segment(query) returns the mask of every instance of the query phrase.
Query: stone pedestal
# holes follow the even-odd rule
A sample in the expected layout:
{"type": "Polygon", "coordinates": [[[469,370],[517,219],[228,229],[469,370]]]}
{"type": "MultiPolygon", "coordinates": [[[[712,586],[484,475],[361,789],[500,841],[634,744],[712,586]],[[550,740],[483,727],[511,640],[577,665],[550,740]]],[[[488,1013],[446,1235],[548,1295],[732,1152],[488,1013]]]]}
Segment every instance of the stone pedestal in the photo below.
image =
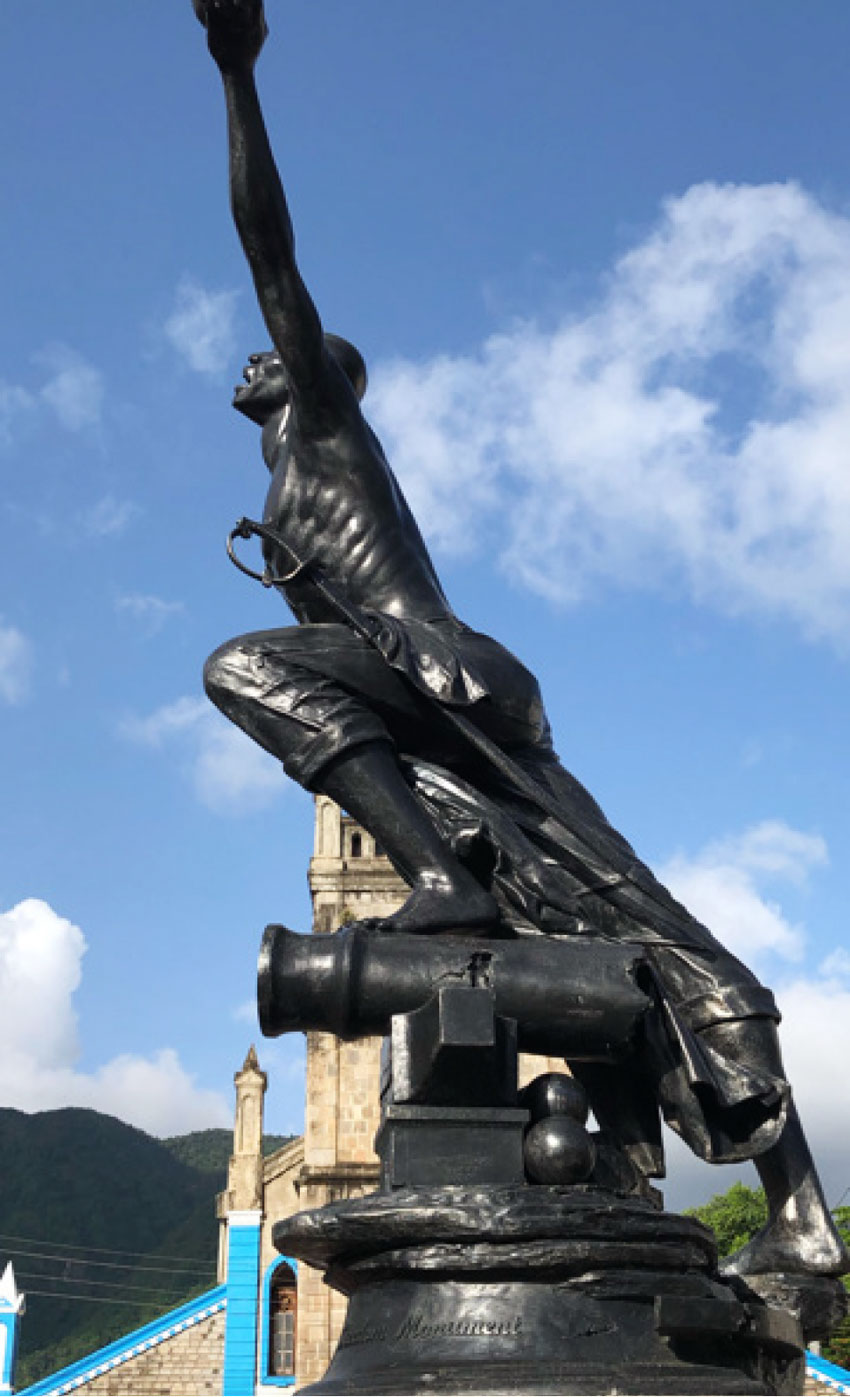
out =
{"type": "Polygon", "coordinates": [[[382,1061],[379,1192],[294,1215],[277,1224],[272,1235],[279,1250],[321,1269],[328,1284],[349,1298],[346,1324],[325,1377],[300,1390],[312,1394],[710,1394],[740,1397],[802,1392],[803,1352],[800,1324],[751,1292],[738,1293],[718,1277],[713,1235],[697,1221],[665,1213],[635,1190],[647,1184],[584,1128],[588,1108],[581,1085],[569,1077],[548,1073],[517,1093],[517,1055],[520,1042],[539,1043],[541,1032],[572,1042],[584,1060],[612,1062],[633,1051],[651,1004],[639,985],[634,957],[614,948],[528,943],[377,935],[356,925],[317,952],[281,927],[267,929],[260,965],[260,1012],[267,1029],[326,1027],[348,1036],[388,1027],[390,1036],[382,1061]]]}
{"type": "Polygon", "coordinates": [[[528,1122],[528,1112],[520,1109],[490,1108],[462,1108],[392,1105],[385,1108],[383,1121],[376,1140],[376,1149],[381,1159],[381,1185],[385,1189],[442,1185],[449,1168],[455,1181],[460,1184],[492,1183],[503,1184],[524,1182],[523,1134],[528,1122]]]}
{"type": "Polygon", "coordinates": [[[802,1392],[802,1345],[799,1327],[791,1317],[761,1305],[743,1303],[717,1276],[713,1238],[697,1221],[659,1212],[649,1204],[590,1186],[489,1186],[388,1191],[289,1218],[275,1226],[276,1246],[324,1270],[326,1282],[350,1297],[347,1319],[337,1351],[323,1380],[301,1390],[309,1394],[544,1393],[770,1394],[802,1392]]]}

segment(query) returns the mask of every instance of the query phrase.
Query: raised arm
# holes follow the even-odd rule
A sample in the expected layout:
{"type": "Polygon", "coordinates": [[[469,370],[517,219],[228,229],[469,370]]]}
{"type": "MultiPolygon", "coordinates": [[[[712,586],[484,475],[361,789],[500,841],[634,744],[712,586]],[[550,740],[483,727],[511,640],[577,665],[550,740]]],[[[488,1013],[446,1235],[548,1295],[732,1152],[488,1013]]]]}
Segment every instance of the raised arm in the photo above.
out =
{"type": "Polygon", "coordinates": [[[267,34],[262,0],[193,0],[195,12],[207,31],[209,49],[220,70],[224,86],[228,118],[230,189],[233,218],[254,279],[260,310],[294,387],[316,386],[321,380],[325,358],[322,325],[296,265],[293,230],[281,180],[273,157],[252,72],[267,34]]]}

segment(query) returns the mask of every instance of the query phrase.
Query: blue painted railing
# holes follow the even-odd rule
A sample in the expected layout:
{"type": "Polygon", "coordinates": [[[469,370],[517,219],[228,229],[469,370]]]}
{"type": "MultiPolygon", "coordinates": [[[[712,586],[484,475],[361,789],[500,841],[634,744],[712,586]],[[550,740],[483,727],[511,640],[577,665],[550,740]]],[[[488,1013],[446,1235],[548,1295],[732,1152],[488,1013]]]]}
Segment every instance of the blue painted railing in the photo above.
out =
{"type": "Polygon", "coordinates": [[[807,1350],[805,1356],[807,1374],[831,1388],[836,1392],[850,1394],[850,1372],[827,1360],[807,1350]]]}
{"type": "Polygon", "coordinates": [[[18,1397],[45,1397],[49,1394],[65,1394],[97,1375],[133,1358],[225,1307],[228,1287],[221,1285],[109,1344],[80,1360],[19,1391],[18,1397]]]}

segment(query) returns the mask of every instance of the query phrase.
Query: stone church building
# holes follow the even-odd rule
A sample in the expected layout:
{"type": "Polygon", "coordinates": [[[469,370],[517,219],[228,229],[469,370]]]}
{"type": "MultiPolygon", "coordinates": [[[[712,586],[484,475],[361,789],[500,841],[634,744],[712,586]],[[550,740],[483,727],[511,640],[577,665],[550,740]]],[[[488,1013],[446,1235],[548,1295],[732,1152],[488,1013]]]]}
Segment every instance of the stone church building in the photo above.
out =
{"type": "MultiPolygon", "coordinates": [[[[222,1394],[239,1397],[301,1386],[319,1379],[327,1368],[344,1321],[346,1300],[325,1285],[319,1272],[277,1254],[270,1238],[275,1221],[294,1212],[376,1189],[379,1172],[373,1142],[379,1123],[379,1038],[344,1044],[328,1033],[307,1034],[305,1133],[265,1159],[262,1154],[263,1105],[267,1082],[253,1046],[235,1077],[236,1103],[233,1147],[226,1188],[216,1201],[220,1232],[217,1287],[180,1308],[24,1390],[31,1397],[74,1393],[99,1395],[222,1394]]],[[[328,934],[350,920],[391,914],[405,897],[405,886],[370,836],[327,797],[316,798],[314,852],[309,869],[314,934],[328,934]]],[[[527,1059],[524,1076],[547,1069],[548,1060],[527,1059]]]]}
{"type": "MultiPolygon", "coordinates": [[[[224,1270],[228,1248],[232,1256],[234,1228],[250,1215],[258,1229],[256,1386],[248,1390],[259,1393],[288,1379],[300,1385],[318,1380],[326,1369],[344,1321],[346,1300],[325,1286],[318,1271],[283,1260],[272,1246],[272,1224],[293,1212],[374,1190],[378,1182],[378,1163],[372,1145],[379,1122],[379,1038],[345,1044],[328,1033],[307,1034],[305,1134],[263,1161],[260,1153],[262,1100],[267,1083],[252,1051],[236,1078],[237,1096],[235,1135],[227,1189],[219,1198],[219,1216],[222,1222],[220,1273],[224,1270]]],[[[327,934],[350,920],[392,913],[404,897],[406,888],[368,834],[325,796],[316,798],[315,844],[309,870],[314,934],[327,934]]]]}

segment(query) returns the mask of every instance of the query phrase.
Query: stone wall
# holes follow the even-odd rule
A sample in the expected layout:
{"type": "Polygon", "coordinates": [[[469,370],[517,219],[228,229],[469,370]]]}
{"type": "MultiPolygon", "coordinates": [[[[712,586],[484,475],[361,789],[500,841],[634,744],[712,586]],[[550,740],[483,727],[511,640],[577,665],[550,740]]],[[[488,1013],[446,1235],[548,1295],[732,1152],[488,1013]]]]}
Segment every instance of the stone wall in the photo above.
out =
{"type": "Polygon", "coordinates": [[[222,1392],[224,1344],[225,1311],[220,1312],[206,1318],[109,1370],[75,1387],[73,1391],[85,1394],[101,1394],[105,1397],[209,1397],[222,1392]]]}
{"type": "MultiPolygon", "coordinates": [[[[380,1038],[344,1043],[329,1034],[307,1034],[306,1110],[303,1164],[297,1178],[298,1208],[309,1209],[374,1190],[378,1182],[378,1161],[372,1144],[380,1121],[379,1084],[380,1038]]],[[[352,919],[387,916],[402,903],[407,889],[368,834],[324,796],[316,800],[316,838],[310,872],[315,934],[327,934],[352,919]]],[[[297,1373],[299,1386],[319,1380],[326,1371],[344,1323],[347,1301],[325,1285],[319,1273],[303,1264],[298,1272],[297,1373]]]]}

